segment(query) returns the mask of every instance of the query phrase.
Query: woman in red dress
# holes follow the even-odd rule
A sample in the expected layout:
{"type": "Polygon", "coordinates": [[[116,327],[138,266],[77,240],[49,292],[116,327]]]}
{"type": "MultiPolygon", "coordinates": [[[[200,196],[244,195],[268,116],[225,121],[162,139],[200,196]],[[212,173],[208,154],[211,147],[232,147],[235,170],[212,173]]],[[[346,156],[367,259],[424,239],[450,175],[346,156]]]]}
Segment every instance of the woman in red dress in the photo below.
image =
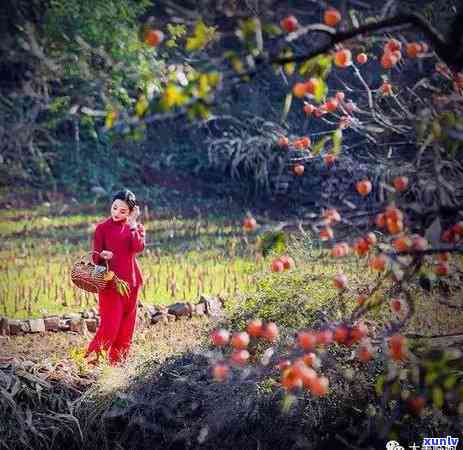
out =
{"type": "Polygon", "coordinates": [[[98,294],[99,303],[100,321],[99,327],[93,339],[89,344],[85,355],[86,359],[94,351],[98,357],[89,363],[98,364],[100,355],[102,350],[109,351],[108,356],[111,365],[116,365],[126,359],[132,340],[136,319],[139,289],[144,281],[135,255],[143,251],[145,243],[145,233],[143,225],[137,223],[137,219],[140,213],[135,196],[131,191],[124,189],[113,196],[111,208],[111,216],[105,220],[97,224],[94,235],[93,244],[93,260],[95,264],[104,265],[107,260],[110,269],[121,279],[128,283],[130,290],[128,296],[123,296],[117,292],[115,285],[111,283],[98,294]]]}

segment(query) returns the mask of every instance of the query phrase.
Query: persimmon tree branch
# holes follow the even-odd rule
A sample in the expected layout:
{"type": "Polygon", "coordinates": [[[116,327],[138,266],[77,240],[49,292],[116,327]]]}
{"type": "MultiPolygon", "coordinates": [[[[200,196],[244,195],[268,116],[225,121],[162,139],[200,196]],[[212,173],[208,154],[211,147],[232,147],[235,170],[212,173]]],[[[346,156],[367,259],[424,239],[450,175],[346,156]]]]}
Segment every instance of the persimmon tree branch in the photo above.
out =
{"type": "MultiPolygon", "coordinates": [[[[456,17],[452,25],[449,40],[445,39],[441,33],[417,13],[403,14],[370,23],[345,31],[337,31],[333,28],[322,24],[312,24],[302,28],[288,35],[287,41],[295,40],[303,35],[313,32],[321,32],[327,34],[330,38],[327,43],[305,54],[286,57],[277,57],[271,58],[261,54],[254,59],[254,69],[223,77],[223,82],[235,80],[247,79],[257,74],[265,64],[283,65],[289,63],[300,63],[330,51],[335,45],[358,36],[388,30],[399,27],[406,28],[414,27],[419,29],[426,35],[438,56],[450,67],[455,70],[463,68],[463,55],[459,43],[463,37],[463,29],[459,24],[463,19],[463,9],[456,17]]],[[[137,121],[137,123],[147,123],[180,118],[187,114],[188,107],[198,103],[204,103],[208,106],[213,106],[216,102],[194,97],[177,112],[151,114],[137,121]]],[[[128,121],[124,120],[116,123],[117,125],[128,121]]]]}
{"type": "MultiPolygon", "coordinates": [[[[330,38],[327,43],[305,54],[284,57],[268,58],[261,57],[256,59],[256,66],[260,65],[264,63],[282,65],[289,63],[300,63],[322,54],[330,51],[335,45],[349,40],[355,37],[399,27],[406,28],[414,27],[420,29],[426,36],[429,40],[438,56],[450,67],[455,70],[460,70],[463,66],[463,56],[459,44],[463,35],[462,26],[458,27],[458,22],[463,16],[463,11],[456,17],[452,27],[451,40],[446,40],[441,33],[437,30],[420,15],[416,13],[403,14],[364,25],[345,31],[336,31],[334,28],[319,24],[315,25],[311,25],[302,29],[305,33],[314,32],[321,32],[327,34],[330,38]]],[[[259,69],[254,69],[234,76],[241,78],[255,75],[259,69]]],[[[293,33],[298,37],[303,34],[299,31],[293,33]]],[[[294,40],[290,36],[288,40],[294,40]]]]}
{"type": "MultiPolygon", "coordinates": [[[[367,24],[345,31],[335,31],[335,29],[330,27],[324,27],[317,30],[327,33],[330,37],[330,41],[325,46],[324,52],[329,50],[337,44],[351,39],[358,36],[366,34],[371,34],[377,31],[389,30],[398,27],[408,28],[413,26],[421,29],[430,41],[439,56],[450,65],[455,64],[453,59],[456,55],[449,55],[448,47],[451,46],[446,41],[442,35],[419,14],[414,13],[412,14],[399,15],[389,18],[367,24]]],[[[308,59],[307,55],[299,55],[294,58],[293,62],[301,62],[308,59]]],[[[279,58],[274,62],[283,64],[287,63],[292,58],[279,58]]]]}
{"type": "Polygon", "coordinates": [[[437,339],[442,338],[459,337],[463,337],[463,331],[453,333],[445,334],[424,335],[410,333],[404,335],[408,338],[419,339],[437,339]]]}
{"type": "Polygon", "coordinates": [[[437,254],[446,252],[453,253],[463,253],[463,245],[454,246],[446,245],[437,246],[423,250],[412,250],[404,251],[399,253],[397,252],[389,252],[385,251],[384,253],[388,255],[395,255],[399,256],[412,255],[412,256],[425,255],[437,254]]]}

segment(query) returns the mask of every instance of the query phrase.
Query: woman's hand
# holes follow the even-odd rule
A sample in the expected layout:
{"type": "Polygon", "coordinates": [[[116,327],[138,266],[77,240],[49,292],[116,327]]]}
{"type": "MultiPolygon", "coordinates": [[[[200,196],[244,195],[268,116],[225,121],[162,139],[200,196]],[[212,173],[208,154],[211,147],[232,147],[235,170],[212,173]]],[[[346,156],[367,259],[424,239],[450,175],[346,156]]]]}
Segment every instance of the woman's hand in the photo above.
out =
{"type": "Polygon", "coordinates": [[[113,256],[113,252],[105,250],[104,250],[100,253],[100,257],[106,260],[110,260],[113,256]]]}
{"type": "Polygon", "coordinates": [[[135,228],[137,225],[137,220],[140,215],[140,209],[138,205],[134,207],[134,208],[130,213],[128,217],[127,222],[130,228],[135,228]]]}

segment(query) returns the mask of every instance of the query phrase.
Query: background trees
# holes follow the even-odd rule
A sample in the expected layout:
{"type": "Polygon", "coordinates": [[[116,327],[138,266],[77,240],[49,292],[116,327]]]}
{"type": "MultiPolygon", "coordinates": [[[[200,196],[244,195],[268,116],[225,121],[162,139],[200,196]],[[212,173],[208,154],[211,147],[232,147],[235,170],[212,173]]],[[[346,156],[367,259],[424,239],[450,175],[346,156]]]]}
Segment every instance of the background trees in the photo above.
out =
{"type": "MultiPolygon", "coordinates": [[[[136,6],[128,2],[66,8],[66,2],[38,3],[33,9],[9,6],[3,43],[3,75],[4,122],[22,120],[27,131],[21,140],[5,126],[4,181],[22,180],[44,186],[68,186],[88,192],[90,187],[98,186],[108,190],[114,184],[135,177],[138,169],[156,172],[160,168],[206,174],[209,180],[235,179],[223,189],[234,191],[283,192],[298,203],[302,192],[313,191],[321,181],[318,177],[288,178],[286,156],[273,152],[274,136],[310,128],[312,134],[332,130],[332,125],[323,120],[307,120],[300,105],[291,108],[282,123],[282,104],[297,73],[290,76],[283,69],[270,69],[262,57],[253,57],[259,68],[248,81],[236,77],[233,66],[249,70],[244,55],[254,47],[251,17],[256,17],[269,26],[264,30],[266,56],[279,57],[290,52],[304,55],[326,43],[326,34],[312,33],[287,42],[279,29],[279,21],[291,13],[298,15],[300,22],[306,24],[322,21],[323,5],[296,2],[288,5],[268,1],[254,4],[231,2],[185,7],[175,2],[161,2],[153,6],[138,2],[136,6]],[[188,124],[176,113],[173,119],[151,120],[148,127],[122,120],[115,137],[103,132],[107,113],[115,109],[132,117],[141,92],[150,99],[150,113],[156,112],[156,100],[170,79],[166,66],[173,70],[176,63],[185,74],[206,67],[228,72],[217,93],[214,114],[209,120],[188,124]],[[149,27],[161,29],[166,39],[160,47],[153,48],[143,43],[142,35],[149,27]],[[201,42],[200,35],[216,26],[217,30],[213,40],[201,42]],[[148,165],[143,155],[151,152],[158,149],[148,165]],[[240,38],[234,33],[240,20],[242,24],[240,38]],[[207,27],[194,29],[200,18],[207,27]],[[125,138],[131,143],[129,152],[125,138]]],[[[343,16],[339,31],[368,18],[394,15],[397,9],[392,3],[382,10],[380,4],[353,5],[348,2],[339,6],[343,16]]],[[[378,145],[386,155],[389,147],[371,141],[373,130],[360,135],[357,122],[343,135],[344,153],[349,155],[349,148],[364,161],[368,159],[369,146],[375,147],[375,164],[379,156],[378,145]]],[[[391,72],[398,85],[403,81],[412,86],[427,74],[433,63],[427,58],[419,58],[417,64],[401,64],[391,72]]],[[[443,34],[450,34],[453,15],[452,6],[439,7],[435,2],[423,3],[423,11],[443,34]]],[[[390,142],[389,133],[400,143],[401,155],[406,156],[411,145],[394,131],[405,118],[399,118],[395,112],[396,127],[388,126],[381,136],[381,142],[390,142]]],[[[382,72],[371,58],[361,74],[369,86],[377,90],[382,72]]],[[[348,70],[342,72],[342,80],[358,90],[364,89],[355,72],[348,70]]],[[[374,103],[382,108],[398,110],[393,101],[374,103]]],[[[334,76],[330,81],[333,90],[345,88],[334,76]]],[[[414,2],[403,4],[401,11],[413,11],[414,2]]],[[[363,108],[368,100],[363,95],[355,101],[363,108]]],[[[423,31],[415,27],[417,40],[424,39],[423,31]]],[[[377,36],[371,38],[372,50],[378,41],[377,36]]],[[[409,107],[413,110],[414,96],[409,107]]],[[[311,172],[319,173],[320,166],[311,172]]],[[[293,106],[301,102],[295,98],[293,106]]]]}

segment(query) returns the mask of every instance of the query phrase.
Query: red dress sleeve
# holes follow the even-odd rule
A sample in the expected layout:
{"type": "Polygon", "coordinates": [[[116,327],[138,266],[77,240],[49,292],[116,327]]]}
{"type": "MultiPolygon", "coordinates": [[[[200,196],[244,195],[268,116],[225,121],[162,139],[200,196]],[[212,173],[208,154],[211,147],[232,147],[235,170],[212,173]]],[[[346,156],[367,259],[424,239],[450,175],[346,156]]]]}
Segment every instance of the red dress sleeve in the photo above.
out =
{"type": "Polygon", "coordinates": [[[143,251],[144,250],[145,242],[145,230],[143,225],[142,224],[138,224],[136,229],[132,231],[131,232],[132,237],[131,244],[131,248],[134,253],[139,253],[143,251]]]}
{"type": "MultiPolygon", "coordinates": [[[[100,253],[104,250],[103,245],[104,245],[103,238],[103,231],[101,226],[97,226],[95,230],[93,241],[93,251],[96,252],[100,253]]],[[[93,262],[98,265],[99,264],[104,264],[104,259],[100,257],[97,253],[93,253],[92,256],[93,262]]]]}

